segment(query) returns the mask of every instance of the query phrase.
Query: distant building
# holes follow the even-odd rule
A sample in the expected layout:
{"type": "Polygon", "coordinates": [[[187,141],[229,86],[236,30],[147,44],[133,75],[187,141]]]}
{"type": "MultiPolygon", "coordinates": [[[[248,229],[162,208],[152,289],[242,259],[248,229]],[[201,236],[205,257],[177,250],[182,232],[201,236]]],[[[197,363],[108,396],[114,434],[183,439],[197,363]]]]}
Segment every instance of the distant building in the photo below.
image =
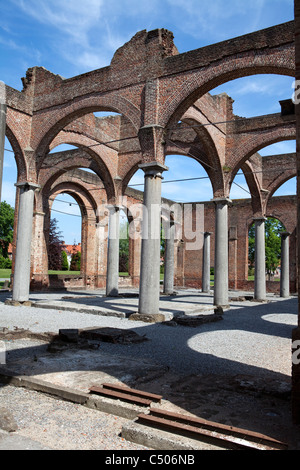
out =
{"type": "Polygon", "coordinates": [[[65,242],[63,242],[62,249],[66,252],[69,266],[70,266],[72,255],[76,253],[81,252],[81,243],[79,243],[76,245],[66,245],[65,242]]]}

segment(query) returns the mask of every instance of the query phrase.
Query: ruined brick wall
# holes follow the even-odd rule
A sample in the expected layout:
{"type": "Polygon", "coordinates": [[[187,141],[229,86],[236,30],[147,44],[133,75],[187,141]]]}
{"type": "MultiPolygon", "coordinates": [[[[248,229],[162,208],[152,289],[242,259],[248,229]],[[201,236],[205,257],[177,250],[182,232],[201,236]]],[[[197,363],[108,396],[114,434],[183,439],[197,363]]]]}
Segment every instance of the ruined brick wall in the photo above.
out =
{"type": "MultiPolygon", "coordinates": [[[[250,198],[244,200],[236,200],[229,206],[228,213],[229,272],[229,286],[232,289],[249,290],[254,290],[254,281],[248,281],[248,232],[250,227],[253,222],[253,212],[250,198]]],[[[297,258],[296,241],[297,207],[296,196],[272,197],[268,205],[266,216],[279,219],[284,225],[287,231],[291,233],[290,240],[290,286],[291,292],[297,292],[297,258]]],[[[201,289],[202,285],[202,249],[194,250],[185,250],[186,241],[183,237],[183,241],[179,246],[177,251],[178,261],[180,268],[177,272],[175,277],[177,286],[191,287],[201,289]]],[[[214,235],[215,227],[215,204],[212,202],[198,203],[204,205],[204,232],[211,232],[211,266],[214,267],[214,247],[215,239],[214,235]]],[[[276,281],[267,281],[267,290],[270,292],[279,292],[280,283],[276,281]]],[[[192,213],[194,226],[196,224],[195,215],[195,210],[196,204],[194,204],[192,213]]]]}

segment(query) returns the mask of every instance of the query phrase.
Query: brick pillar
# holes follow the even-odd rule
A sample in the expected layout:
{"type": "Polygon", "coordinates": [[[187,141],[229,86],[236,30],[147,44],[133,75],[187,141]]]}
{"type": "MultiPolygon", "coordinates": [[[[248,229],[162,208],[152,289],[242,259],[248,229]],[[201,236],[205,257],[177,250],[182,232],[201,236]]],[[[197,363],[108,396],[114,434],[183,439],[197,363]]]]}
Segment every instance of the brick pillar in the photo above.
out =
{"type": "Polygon", "coordinates": [[[97,245],[97,254],[98,252],[97,261],[97,268],[95,286],[99,288],[105,288],[106,284],[107,262],[107,233],[108,229],[107,222],[106,218],[104,218],[97,223],[96,231],[97,245]]]}
{"type": "Polygon", "coordinates": [[[237,289],[237,244],[238,240],[237,235],[237,227],[232,225],[229,229],[229,285],[231,289],[237,289]]]}
{"type": "Polygon", "coordinates": [[[45,213],[41,211],[35,211],[33,215],[33,229],[32,250],[32,254],[31,273],[32,271],[31,281],[30,285],[33,290],[37,290],[47,288],[49,287],[48,262],[47,251],[47,247],[45,242],[44,227],[44,223],[45,213]]]}

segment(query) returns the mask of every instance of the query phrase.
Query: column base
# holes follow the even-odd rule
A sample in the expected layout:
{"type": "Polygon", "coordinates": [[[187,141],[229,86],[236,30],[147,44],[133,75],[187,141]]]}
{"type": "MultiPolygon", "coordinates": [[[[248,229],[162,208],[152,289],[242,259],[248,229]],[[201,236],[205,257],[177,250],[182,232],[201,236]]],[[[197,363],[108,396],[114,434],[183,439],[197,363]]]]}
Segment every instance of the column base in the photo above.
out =
{"type": "Polygon", "coordinates": [[[164,314],[160,313],[156,314],[151,314],[133,313],[135,314],[131,314],[128,318],[128,320],[136,321],[140,321],[148,323],[158,323],[166,321],[168,321],[171,319],[172,315],[164,314]]]}
{"type": "Polygon", "coordinates": [[[222,315],[224,312],[224,310],[228,310],[230,309],[230,305],[215,305],[214,308],[214,313],[217,314],[222,315]]]}
{"type": "Polygon", "coordinates": [[[160,295],[163,296],[176,296],[178,292],[177,291],[173,291],[171,292],[161,292],[160,295]]]}
{"type": "Polygon", "coordinates": [[[30,307],[32,306],[32,302],[28,300],[20,300],[6,299],[5,301],[5,305],[16,306],[25,306],[30,307]]]}
{"type": "Polygon", "coordinates": [[[119,296],[119,292],[117,288],[113,288],[113,289],[106,291],[106,297],[117,297],[119,296]]]}

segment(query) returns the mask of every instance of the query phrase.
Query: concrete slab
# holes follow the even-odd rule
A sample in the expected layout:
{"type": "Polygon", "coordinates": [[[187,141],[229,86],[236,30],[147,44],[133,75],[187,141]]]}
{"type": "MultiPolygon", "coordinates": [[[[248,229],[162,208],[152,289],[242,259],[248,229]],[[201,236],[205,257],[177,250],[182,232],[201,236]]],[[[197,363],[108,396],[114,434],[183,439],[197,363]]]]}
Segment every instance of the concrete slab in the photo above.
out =
{"type": "MultiPolygon", "coordinates": [[[[121,292],[117,297],[106,297],[102,290],[82,291],[57,293],[32,293],[30,296],[31,306],[37,308],[54,309],[64,311],[74,311],[78,312],[104,316],[112,316],[120,318],[130,318],[135,319],[135,315],[138,311],[138,290],[133,290],[121,292]]],[[[189,315],[195,315],[203,313],[214,313],[213,296],[210,294],[203,294],[197,290],[178,291],[173,295],[166,295],[161,293],[159,305],[160,310],[157,313],[162,321],[170,321],[174,316],[189,315]]]]}

